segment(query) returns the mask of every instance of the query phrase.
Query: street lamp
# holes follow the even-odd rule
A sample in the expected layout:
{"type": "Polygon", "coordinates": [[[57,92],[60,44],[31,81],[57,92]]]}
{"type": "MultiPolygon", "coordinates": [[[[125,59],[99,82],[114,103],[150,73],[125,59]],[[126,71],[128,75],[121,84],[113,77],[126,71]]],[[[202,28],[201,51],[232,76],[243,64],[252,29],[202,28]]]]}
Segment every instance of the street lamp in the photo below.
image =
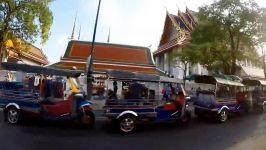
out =
{"type": "Polygon", "coordinates": [[[92,94],[92,89],[93,87],[92,83],[93,79],[92,72],[93,74],[93,67],[94,51],[95,39],[97,28],[98,19],[99,13],[101,2],[101,0],[99,0],[97,12],[96,17],[94,29],[93,38],[90,50],[90,56],[88,57],[87,68],[87,99],[91,100],[92,94]]]}

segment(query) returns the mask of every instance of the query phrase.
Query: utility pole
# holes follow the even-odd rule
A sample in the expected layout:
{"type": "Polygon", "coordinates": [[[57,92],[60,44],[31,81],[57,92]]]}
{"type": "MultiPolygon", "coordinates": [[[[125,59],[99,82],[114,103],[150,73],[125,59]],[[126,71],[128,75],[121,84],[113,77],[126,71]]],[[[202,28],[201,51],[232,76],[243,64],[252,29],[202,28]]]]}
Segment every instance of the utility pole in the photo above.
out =
{"type": "Polygon", "coordinates": [[[262,61],[263,65],[264,77],[266,80],[266,70],[265,57],[265,51],[263,45],[261,45],[262,54],[263,60],[262,58],[263,63],[262,61]]]}
{"type": "Polygon", "coordinates": [[[97,12],[96,17],[94,29],[93,38],[91,45],[90,52],[90,56],[88,57],[87,68],[87,99],[91,100],[92,96],[92,92],[93,84],[92,86],[93,78],[92,74],[93,72],[93,67],[94,51],[95,39],[97,28],[98,19],[99,13],[101,2],[101,0],[99,0],[97,12]]]}

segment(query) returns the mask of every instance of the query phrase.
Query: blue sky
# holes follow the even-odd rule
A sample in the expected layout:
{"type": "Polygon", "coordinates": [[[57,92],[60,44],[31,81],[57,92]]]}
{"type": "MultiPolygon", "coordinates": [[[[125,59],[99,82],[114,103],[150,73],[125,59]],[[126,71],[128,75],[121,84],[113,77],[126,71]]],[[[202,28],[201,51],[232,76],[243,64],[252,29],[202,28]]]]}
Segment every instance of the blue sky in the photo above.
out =
{"type": "MultiPolygon", "coordinates": [[[[178,7],[183,12],[187,6],[190,9],[196,11],[199,6],[206,4],[210,4],[213,0],[138,0],[102,0],[96,38],[96,42],[106,42],[110,27],[110,42],[113,43],[142,46],[147,47],[151,45],[151,50],[154,51],[157,47],[162,33],[166,12],[166,8],[170,13],[177,14],[178,7]]],[[[44,52],[47,56],[51,64],[59,61],[61,56],[63,56],[65,50],[71,34],[76,13],[77,13],[76,27],[75,34],[75,39],[77,39],[80,26],[81,24],[81,33],[80,40],[88,41],[92,40],[93,31],[98,2],[98,0],[56,0],[51,4],[51,8],[54,18],[50,38],[44,46],[37,43],[35,45],[43,49],[44,52]]],[[[266,7],[266,3],[262,0],[256,0],[260,5],[266,7]]]]}

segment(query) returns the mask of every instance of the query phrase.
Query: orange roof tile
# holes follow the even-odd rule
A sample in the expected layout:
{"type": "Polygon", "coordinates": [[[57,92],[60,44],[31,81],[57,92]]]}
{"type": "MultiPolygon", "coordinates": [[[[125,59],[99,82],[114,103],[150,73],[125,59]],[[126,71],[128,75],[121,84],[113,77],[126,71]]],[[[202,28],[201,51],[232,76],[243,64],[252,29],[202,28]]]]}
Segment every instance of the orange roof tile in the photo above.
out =
{"type": "Polygon", "coordinates": [[[43,53],[42,50],[32,45],[31,44],[30,49],[27,53],[24,54],[27,55],[33,56],[38,59],[39,59],[39,63],[43,63],[41,64],[46,65],[49,63],[46,57],[43,53]]]}
{"type": "MultiPolygon", "coordinates": [[[[116,70],[134,72],[146,73],[153,74],[157,74],[156,68],[154,64],[152,59],[152,55],[149,49],[145,47],[131,46],[127,45],[123,45],[104,43],[95,43],[93,70],[96,71],[116,70]]],[[[58,63],[51,65],[53,67],[70,69],[74,66],[81,70],[85,71],[86,67],[87,59],[90,54],[91,42],[79,41],[73,41],[68,42],[68,46],[64,55],[58,63]]]]}
{"type": "MultiPolygon", "coordinates": [[[[123,45],[104,43],[95,43],[94,58],[94,60],[115,62],[120,63],[133,64],[154,65],[153,60],[152,62],[151,54],[149,49],[145,47],[141,47],[133,46],[123,45]]],[[[87,59],[87,58],[90,54],[91,42],[79,41],[70,41],[68,45],[67,49],[65,53],[64,58],[73,59],[87,59]]]]}
{"type": "MultiPolygon", "coordinates": [[[[22,59],[32,61],[36,63],[36,64],[43,65],[47,65],[49,63],[46,57],[42,52],[41,50],[33,46],[31,46],[28,52],[26,52],[22,51],[21,56],[22,59]]],[[[14,59],[19,60],[19,56],[18,54],[19,52],[14,49],[8,49],[10,50],[9,53],[9,57],[13,57],[14,59]]]]}

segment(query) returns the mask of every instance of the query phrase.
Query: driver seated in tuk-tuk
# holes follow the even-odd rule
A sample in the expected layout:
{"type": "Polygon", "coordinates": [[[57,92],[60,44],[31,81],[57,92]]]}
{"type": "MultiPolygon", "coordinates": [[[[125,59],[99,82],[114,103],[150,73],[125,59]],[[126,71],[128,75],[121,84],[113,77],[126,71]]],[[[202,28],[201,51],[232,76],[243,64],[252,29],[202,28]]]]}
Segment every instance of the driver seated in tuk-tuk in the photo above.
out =
{"type": "Polygon", "coordinates": [[[183,106],[184,106],[185,100],[185,96],[183,92],[181,91],[179,91],[177,95],[177,97],[174,102],[176,106],[177,110],[181,111],[183,106]]]}
{"type": "Polygon", "coordinates": [[[165,110],[174,111],[172,110],[177,111],[175,110],[181,111],[183,106],[185,102],[185,96],[183,92],[178,90],[177,90],[171,86],[170,85],[171,89],[170,101],[165,104],[164,107],[165,110]]]}

